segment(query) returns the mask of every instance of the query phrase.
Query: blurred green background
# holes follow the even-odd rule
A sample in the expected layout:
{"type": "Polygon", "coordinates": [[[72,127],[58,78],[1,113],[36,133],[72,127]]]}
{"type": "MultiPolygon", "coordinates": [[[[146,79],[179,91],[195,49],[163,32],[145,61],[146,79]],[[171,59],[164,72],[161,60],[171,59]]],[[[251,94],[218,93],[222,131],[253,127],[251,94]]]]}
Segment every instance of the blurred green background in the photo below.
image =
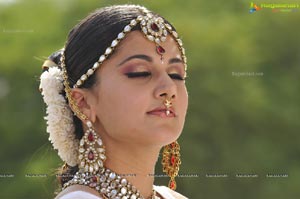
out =
{"type": "MultiPolygon", "coordinates": [[[[182,164],[180,173],[184,175],[195,175],[177,178],[178,191],[193,199],[295,199],[300,197],[300,133],[300,84],[299,80],[300,68],[300,8],[291,12],[275,12],[270,9],[263,9],[250,15],[249,10],[251,1],[167,0],[162,1],[150,0],[117,1],[113,0],[0,0],[0,157],[0,199],[13,198],[52,198],[56,186],[55,169],[62,164],[49,142],[44,119],[45,107],[38,89],[41,66],[45,57],[63,46],[69,30],[90,12],[102,6],[129,3],[141,4],[163,15],[176,27],[184,42],[188,59],[188,76],[187,85],[189,92],[189,108],[185,127],[180,140],[182,152],[182,164]],[[237,177],[237,174],[254,174],[258,177],[237,177]],[[286,175],[286,177],[268,177],[267,174],[286,175]],[[216,176],[222,173],[228,177],[216,176]],[[41,174],[36,177],[31,174],[41,174]]],[[[259,0],[253,3],[283,3],[283,1],[259,0]]],[[[167,178],[156,178],[156,184],[167,184],[167,178]]],[[[157,173],[161,174],[161,166],[158,164],[157,173]]],[[[300,3],[300,1],[288,1],[292,3],[300,3]]]]}

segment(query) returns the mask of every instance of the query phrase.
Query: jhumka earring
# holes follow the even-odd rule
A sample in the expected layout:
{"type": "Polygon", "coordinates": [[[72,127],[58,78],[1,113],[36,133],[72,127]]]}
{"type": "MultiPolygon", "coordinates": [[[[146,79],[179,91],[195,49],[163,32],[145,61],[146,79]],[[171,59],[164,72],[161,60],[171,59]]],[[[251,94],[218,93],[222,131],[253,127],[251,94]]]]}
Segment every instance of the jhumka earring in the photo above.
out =
{"type": "Polygon", "coordinates": [[[105,154],[105,150],[103,145],[102,140],[97,134],[94,129],[91,121],[89,121],[87,116],[82,113],[79,109],[75,101],[71,95],[71,89],[69,85],[68,78],[67,70],[65,64],[64,48],[61,54],[61,59],[60,59],[63,72],[63,77],[64,81],[63,82],[65,89],[66,96],[69,102],[70,107],[72,108],[75,115],[82,120],[86,121],[86,124],[88,128],[84,135],[80,141],[79,150],[79,154],[78,158],[79,162],[79,170],[82,172],[89,172],[95,174],[102,168],[104,167],[104,162],[106,158],[105,154]]]}
{"type": "Polygon", "coordinates": [[[79,154],[79,159],[80,163],[79,165],[79,169],[85,172],[89,172],[95,174],[99,171],[99,169],[103,168],[104,162],[106,158],[105,154],[105,150],[103,145],[102,140],[97,134],[93,128],[91,121],[87,121],[86,124],[88,128],[84,135],[80,141],[79,154]]]}
{"type": "Polygon", "coordinates": [[[170,180],[168,185],[170,189],[175,190],[177,186],[176,183],[175,178],[178,174],[180,163],[181,165],[180,154],[180,146],[177,141],[174,142],[168,145],[164,146],[163,153],[162,166],[163,164],[163,172],[165,172],[170,178],[170,180]]]}
{"type": "MultiPolygon", "coordinates": [[[[163,172],[164,172],[171,178],[168,185],[172,190],[175,190],[177,186],[176,183],[175,178],[178,174],[179,170],[179,165],[181,164],[180,155],[180,146],[177,141],[174,142],[170,144],[165,146],[164,145],[163,154],[162,164],[163,166],[163,172]]],[[[172,101],[167,99],[165,99],[164,102],[163,102],[166,107],[166,115],[168,116],[170,113],[170,109],[172,105],[172,101]]]]}

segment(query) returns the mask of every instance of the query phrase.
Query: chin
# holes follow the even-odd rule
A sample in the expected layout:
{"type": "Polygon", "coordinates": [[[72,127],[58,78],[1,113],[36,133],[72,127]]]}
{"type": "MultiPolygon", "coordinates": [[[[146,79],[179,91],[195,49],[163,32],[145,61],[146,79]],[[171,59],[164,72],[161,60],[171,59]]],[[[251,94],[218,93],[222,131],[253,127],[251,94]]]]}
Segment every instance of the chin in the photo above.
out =
{"type": "Polygon", "coordinates": [[[168,131],[164,131],[163,133],[156,134],[152,136],[154,140],[156,143],[160,143],[160,145],[164,146],[169,144],[175,141],[180,137],[181,133],[182,132],[178,130],[176,131],[171,131],[173,132],[168,131]]]}

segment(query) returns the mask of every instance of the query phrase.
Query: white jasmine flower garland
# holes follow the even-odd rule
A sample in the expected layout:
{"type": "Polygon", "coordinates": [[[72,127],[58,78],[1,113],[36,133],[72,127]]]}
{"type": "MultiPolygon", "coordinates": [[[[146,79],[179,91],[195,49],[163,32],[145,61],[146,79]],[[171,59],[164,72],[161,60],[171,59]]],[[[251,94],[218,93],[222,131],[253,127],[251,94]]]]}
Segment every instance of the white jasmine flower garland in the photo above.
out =
{"type": "Polygon", "coordinates": [[[63,72],[57,67],[50,67],[48,71],[43,72],[40,78],[40,87],[42,90],[42,95],[47,107],[45,119],[47,122],[47,131],[49,134],[49,139],[53,145],[54,149],[58,149],[58,154],[62,160],[66,162],[69,166],[74,166],[78,164],[78,156],[79,140],[75,138],[75,127],[73,121],[73,114],[64,97],[61,93],[62,93],[64,89],[63,82],[63,72]]]}

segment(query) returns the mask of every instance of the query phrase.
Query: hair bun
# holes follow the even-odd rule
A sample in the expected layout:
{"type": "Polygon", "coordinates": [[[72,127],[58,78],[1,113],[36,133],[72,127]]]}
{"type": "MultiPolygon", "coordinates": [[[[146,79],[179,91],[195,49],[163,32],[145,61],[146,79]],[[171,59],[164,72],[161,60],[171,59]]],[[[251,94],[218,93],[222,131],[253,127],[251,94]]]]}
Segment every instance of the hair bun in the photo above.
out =
{"type": "Polygon", "coordinates": [[[61,54],[62,49],[59,50],[53,53],[49,56],[47,60],[46,59],[42,66],[43,72],[47,70],[51,67],[56,66],[56,67],[61,68],[60,64],[60,60],[61,54]]]}

